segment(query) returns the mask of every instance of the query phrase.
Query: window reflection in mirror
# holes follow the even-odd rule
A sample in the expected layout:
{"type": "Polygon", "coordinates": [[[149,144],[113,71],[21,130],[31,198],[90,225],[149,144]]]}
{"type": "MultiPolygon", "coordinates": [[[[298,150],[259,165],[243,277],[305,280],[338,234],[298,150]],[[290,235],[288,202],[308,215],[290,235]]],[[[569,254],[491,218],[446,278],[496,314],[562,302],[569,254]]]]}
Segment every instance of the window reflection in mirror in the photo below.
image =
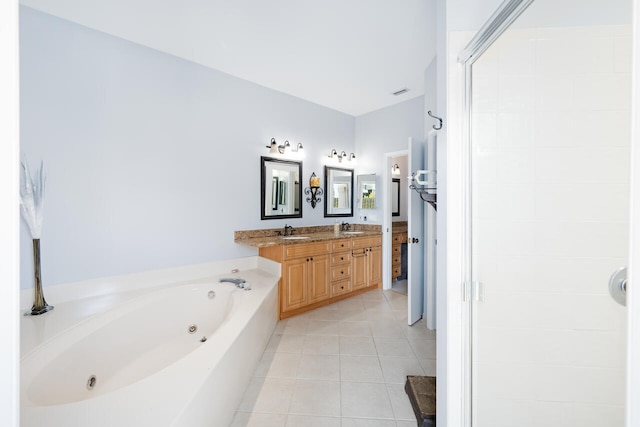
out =
{"type": "Polygon", "coordinates": [[[358,195],[359,205],[361,209],[376,209],[376,174],[370,174],[368,175],[358,175],[358,195]]]}
{"type": "Polygon", "coordinates": [[[353,202],[354,198],[353,191],[354,181],[352,169],[339,168],[335,167],[325,166],[325,217],[342,217],[353,216],[353,202]]]}
{"type": "Polygon", "coordinates": [[[298,218],[302,218],[302,189],[300,183],[300,178],[302,175],[302,162],[298,161],[285,160],[261,156],[261,219],[298,218]]]}

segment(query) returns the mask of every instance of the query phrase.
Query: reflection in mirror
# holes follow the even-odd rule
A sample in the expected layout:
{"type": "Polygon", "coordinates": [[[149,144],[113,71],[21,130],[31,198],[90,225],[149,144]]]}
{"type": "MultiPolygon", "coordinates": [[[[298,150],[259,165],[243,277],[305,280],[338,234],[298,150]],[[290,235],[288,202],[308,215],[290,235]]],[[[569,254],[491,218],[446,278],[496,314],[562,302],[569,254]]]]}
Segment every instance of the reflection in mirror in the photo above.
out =
{"type": "Polygon", "coordinates": [[[348,169],[325,166],[325,208],[324,217],[342,217],[353,216],[353,169],[348,169]]]}
{"type": "Polygon", "coordinates": [[[391,192],[392,214],[392,216],[400,216],[400,178],[392,178],[391,192]]]}
{"type": "Polygon", "coordinates": [[[376,174],[370,174],[368,175],[358,175],[358,195],[360,207],[362,209],[376,209],[376,174]]]}
{"type": "Polygon", "coordinates": [[[302,175],[302,162],[278,159],[263,156],[261,159],[261,219],[296,218],[302,218],[302,208],[301,204],[302,190],[300,183],[300,178],[302,175]]]}

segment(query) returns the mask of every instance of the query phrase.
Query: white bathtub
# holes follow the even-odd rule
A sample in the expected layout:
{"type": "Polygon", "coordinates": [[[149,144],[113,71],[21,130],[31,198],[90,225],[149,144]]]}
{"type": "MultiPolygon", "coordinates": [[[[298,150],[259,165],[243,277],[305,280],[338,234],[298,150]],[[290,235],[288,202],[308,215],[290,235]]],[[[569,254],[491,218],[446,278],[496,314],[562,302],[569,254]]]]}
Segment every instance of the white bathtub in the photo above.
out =
{"type": "MultiPolygon", "coordinates": [[[[27,316],[22,320],[21,398],[21,425],[26,427],[47,425],[56,426],[228,426],[277,321],[277,284],[280,265],[255,257],[247,259],[144,274],[107,280],[110,292],[57,303],[54,289],[44,288],[48,300],[56,309],[42,316],[27,316]],[[218,283],[219,277],[242,277],[252,286],[251,290],[240,289],[229,283],[218,283]],[[231,264],[236,268],[242,263],[239,273],[229,274],[231,264]],[[161,276],[165,282],[152,285],[161,276]]],[[[94,282],[77,286],[80,292],[87,293],[86,287],[103,288],[94,282]]],[[[58,294],[70,294],[69,286],[58,294]]]]}

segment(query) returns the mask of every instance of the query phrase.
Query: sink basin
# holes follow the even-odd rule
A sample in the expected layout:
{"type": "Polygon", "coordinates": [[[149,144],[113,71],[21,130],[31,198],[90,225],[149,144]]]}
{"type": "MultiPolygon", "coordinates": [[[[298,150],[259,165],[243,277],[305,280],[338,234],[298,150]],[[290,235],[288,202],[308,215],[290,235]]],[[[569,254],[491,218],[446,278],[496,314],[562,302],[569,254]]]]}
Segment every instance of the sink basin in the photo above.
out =
{"type": "Polygon", "coordinates": [[[307,236],[285,236],[287,237],[282,237],[282,239],[287,240],[300,240],[309,239],[309,237],[307,236]]]}
{"type": "Polygon", "coordinates": [[[353,235],[365,233],[362,231],[344,231],[343,234],[349,234],[353,235]]]}

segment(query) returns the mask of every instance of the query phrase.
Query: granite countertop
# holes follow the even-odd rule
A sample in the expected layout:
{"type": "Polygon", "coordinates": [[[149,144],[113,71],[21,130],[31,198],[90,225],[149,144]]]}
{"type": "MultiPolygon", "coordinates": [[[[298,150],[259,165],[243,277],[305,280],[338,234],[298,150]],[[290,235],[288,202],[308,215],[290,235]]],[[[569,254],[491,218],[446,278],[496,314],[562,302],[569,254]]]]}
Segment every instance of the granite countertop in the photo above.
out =
{"type": "Polygon", "coordinates": [[[357,237],[373,237],[381,235],[381,231],[380,226],[374,226],[368,225],[364,226],[352,225],[351,230],[335,234],[332,226],[305,227],[295,228],[293,236],[277,236],[278,231],[282,232],[282,229],[253,230],[237,231],[234,232],[234,241],[239,244],[259,248],[282,245],[286,245],[310,243],[341,239],[345,239],[357,237]]]}

